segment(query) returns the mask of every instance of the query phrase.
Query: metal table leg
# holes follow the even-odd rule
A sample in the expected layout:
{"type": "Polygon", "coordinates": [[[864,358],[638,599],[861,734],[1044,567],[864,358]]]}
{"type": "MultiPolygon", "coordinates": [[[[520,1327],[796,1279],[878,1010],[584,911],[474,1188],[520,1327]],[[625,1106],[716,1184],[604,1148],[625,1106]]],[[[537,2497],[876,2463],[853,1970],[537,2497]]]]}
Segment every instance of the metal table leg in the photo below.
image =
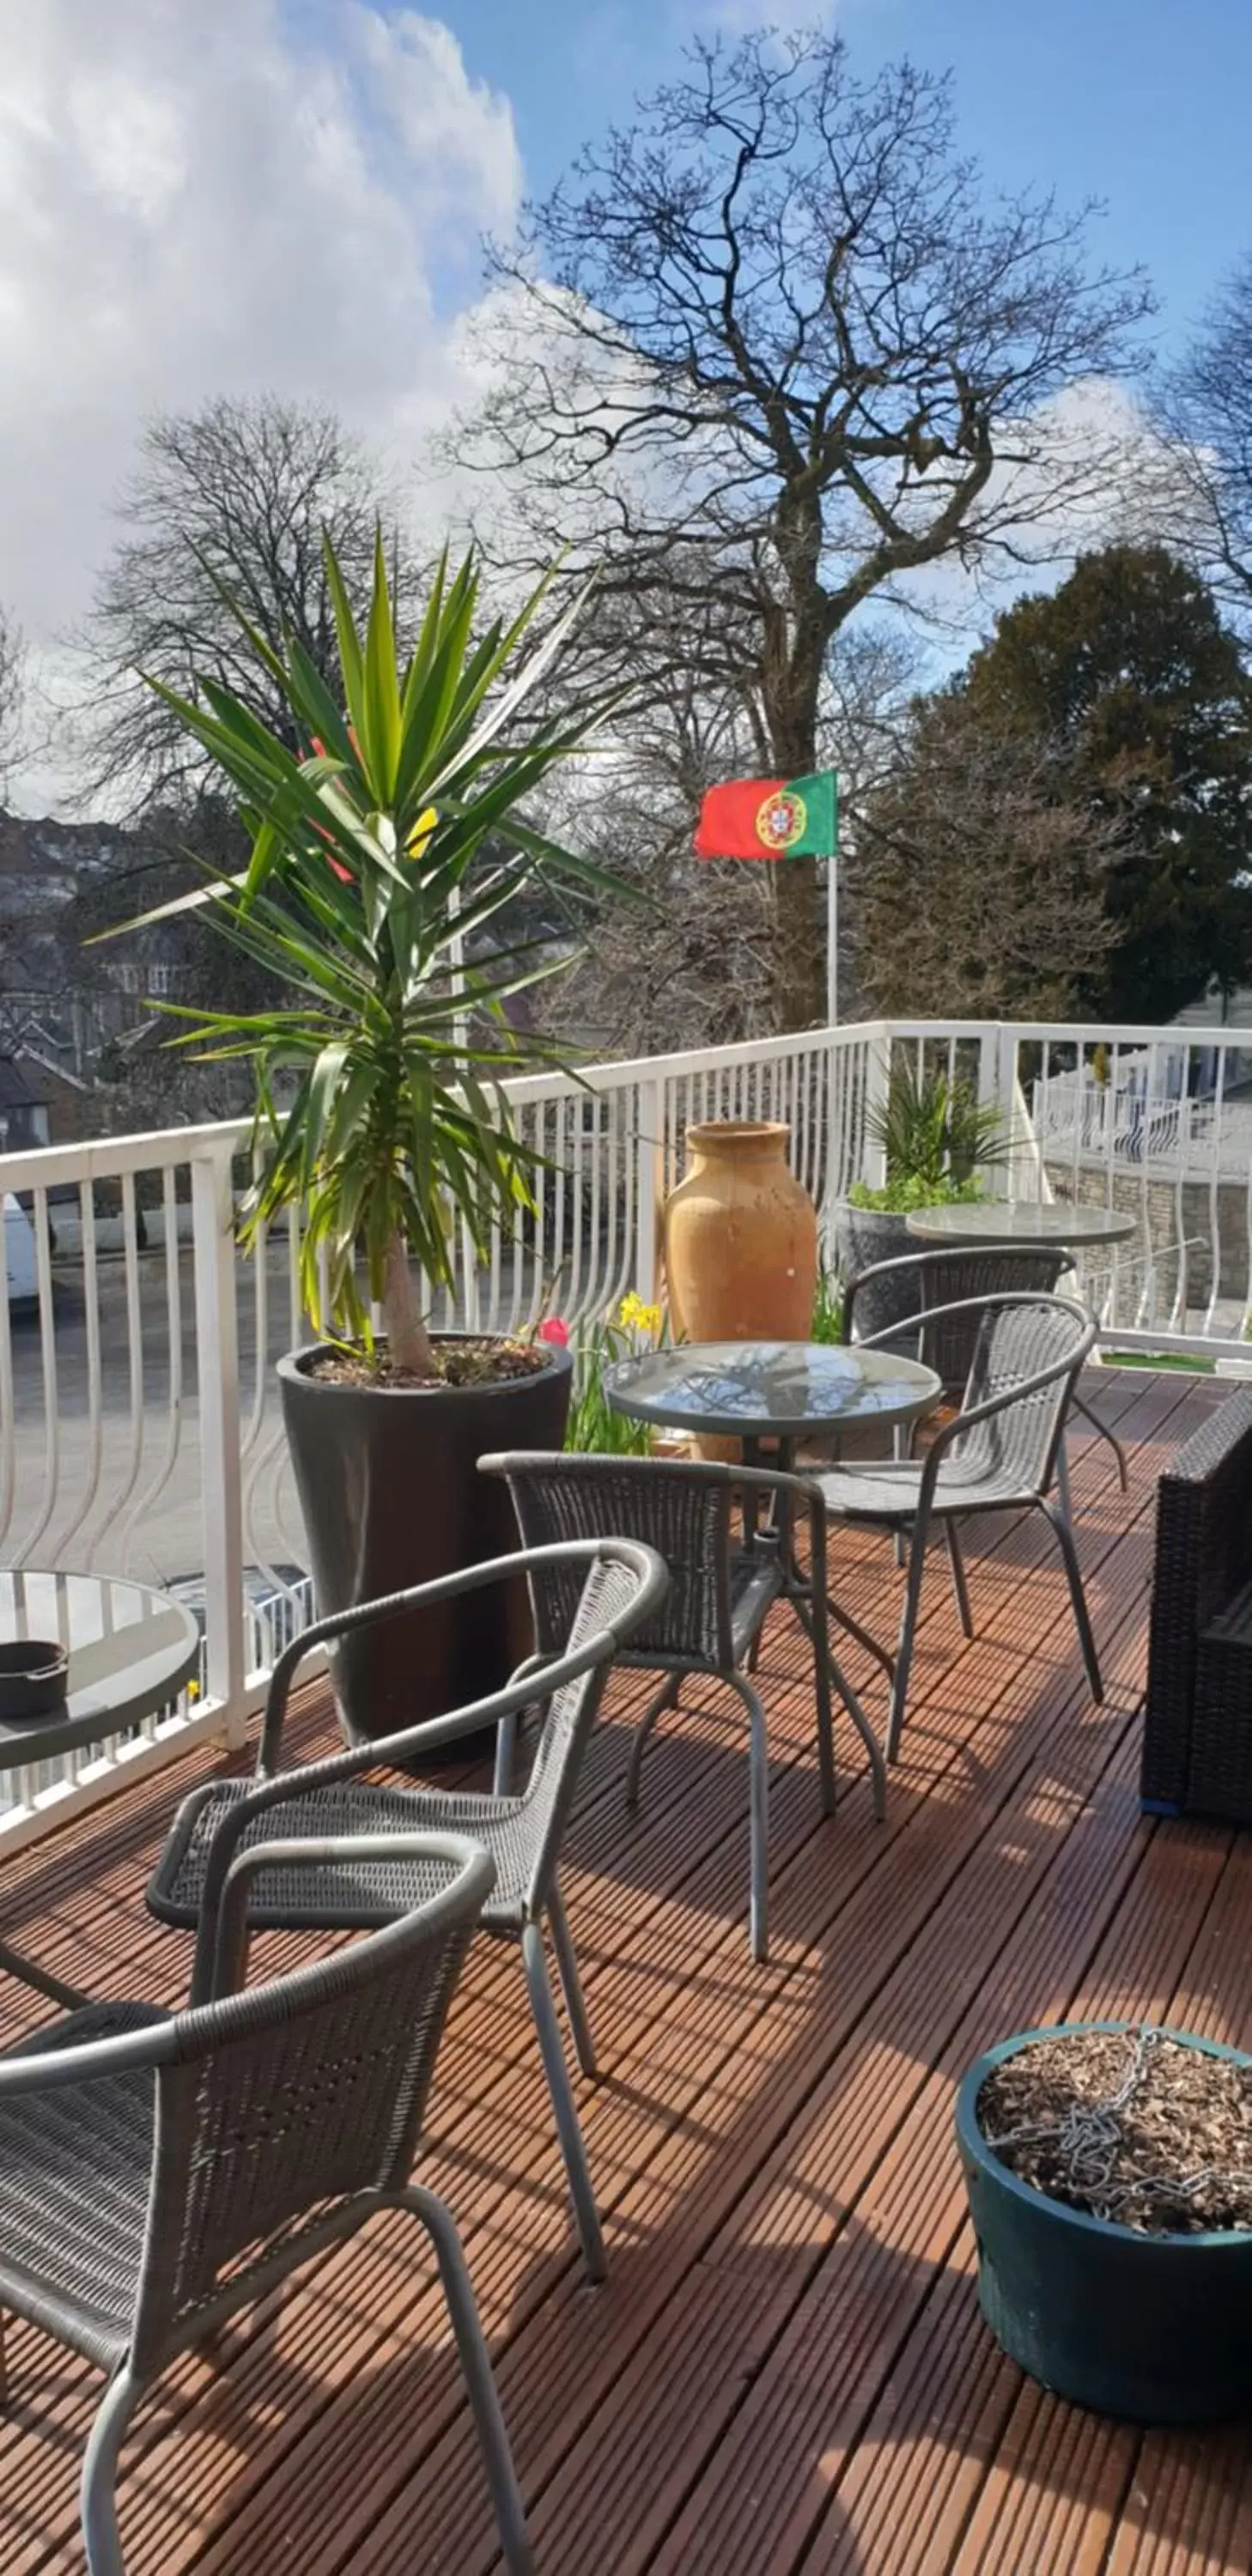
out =
{"type": "MultiPolygon", "coordinates": [[[[857,1694],[830,1648],[829,1637],[818,1640],[812,1605],[812,1595],[795,1552],[792,1515],[787,1498],[783,1498],[780,1517],[772,1532],[779,1549],[784,1577],[783,1597],[789,1602],[814,1650],[824,1655],[827,1671],[866,1749],[870,1763],[875,1817],[881,1822],[886,1814],[886,1767],[882,1748],[857,1694]]],[[[886,1670],[890,1678],[894,1673],[894,1659],[849,1615],[828,1599],[827,1609],[886,1670]]],[[[776,1462],[783,1473],[794,1473],[795,1441],[779,1438],[776,1462]]],[[[744,1439],[745,1463],[756,1467],[764,1463],[758,1441],[744,1439]]]]}
{"type": "Polygon", "coordinates": [[[5,1943],[0,1940],[0,1970],[12,1975],[67,2011],[79,2009],[93,2000],[81,1990],[71,1987],[5,1943]]]}

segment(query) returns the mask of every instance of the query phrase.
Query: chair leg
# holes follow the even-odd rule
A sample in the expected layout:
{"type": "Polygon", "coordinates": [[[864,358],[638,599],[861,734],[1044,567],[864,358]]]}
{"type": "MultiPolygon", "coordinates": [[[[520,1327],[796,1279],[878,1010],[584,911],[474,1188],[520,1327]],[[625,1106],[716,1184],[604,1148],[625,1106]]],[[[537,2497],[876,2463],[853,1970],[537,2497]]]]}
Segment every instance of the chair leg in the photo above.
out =
{"type": "Polygon", "coordinates": [[[764,1709],[755,1688],[741,1672],[727,1673],[726,1678],[749,1712],[749,1813],[750,1883],[749,1934],[750,1953],[755,1962],[764,1962],[768,1956],[767,1895],[768,1855],[768,1753],[764,1709]]]}
{"type": "Polygon", "coordinates": [[[569,1921],[561,1891],[554,1881],[547,1900],[547,1915],[577,2062],[584,2077],[595,2078],[598,2072],[594,2042],[589,2022],[569,1921]]]}
{"type": "Polygon", "coordinates": [[[821,1809],[824,1816],[833,1816],[836,1808],[836,1771],[830,1679],[830,1663],[824,1637],[819,1640],[815,1618],[811,1624],[810,1639],[813,1655],[821,1809]]]}
{"type": "Polygon", "coordinates": [[[1059,1509],[1067,1524],[1072,1526],[1072,1504],[1066,1438],[1063,1428],[1058,1446],[1055,1473],[1059,1509]]]}
{"type": "Polygon", "coordinates": [[[894,1670],[894,1657],[871,1632],[866,1628],[833,1596],[828,1596],[827,1605],[828,1615],[860,1644],[878,1663],[890,1683],[894,1670]]]}
{"type": "Polygon", "coordinates": [[[549,1982],[540,1926],[529,1920],[522,1928],[523,1960],[543,2063],[555,2115],[560,2145],[588,2274],[596,2282],[607,2277],[607,2260],[586,2154],[566,2065],[558,2021],[549,1982]]]}
{"type": "Polygon", "coordinates": [[[679,1706],[680,1676],[670,1675],[645,1711],[636,1729],[629,1757],[626,1784],[626,1801],[628,1808],[633,1809],[638,1806],[642,1762],[647,1740],[663,1711],[679,1706]]]}
{"type": "Polygon", "coordinates": [[[1113,1451],[1117,1462],[1120,1486],[1124,1495],[1128,1490],[1128,1463],[1125,1449],[1112,1430],[1079,1393],[1075,1392],[1072,1401],[1072,1408],[1081,1414],[1095,1432],[1113,1451]]]}
{"type": "Polygon", "coordinates": [[[469,2394],[493,2502],[507,2576],[533,2576],[534,2565],[519,2488],[492,2368],[458,2231],[444,2202],[418,2185],[410,2185],[401,2197],[422,2222],[433,2242],[454,2335],[469,2394]]]}
{"type": "Polygon", "coordinates": [[[121,2446],[131,2414],[143,2392],[143,2384],[123,2365],[111,2379],[93,2423],[83,2463],[80,2485],[80,2513],[89,2576],[125,2576],[116,2512],[116,2475],[121,2446]]]}
{"type": "MultiPolygon", "coordinates": [[[[807,1603],[792,1595],[792,1606],[814,1648],[815,1659],[822,1660],[866,1749],[870,1766],[874,1811],[877,1822],[884,1821],[886,1809],[886,1774],[882,1748],[857,1694],[830,1648],[828,1636],[819,1647],[816,1626],[807,1603]]],[[[826,1783],[823,1778],[823,1812],[833,1812],[834,1786],[834,1761],[832,1732],[829,1787],[832,1805],[825,1805],[826,1783]]],[[[842,1625],[849,1625],[848,1618],[827,1601],[828,1617],[837,1617],[842,1625]]],[[[887,1671],[894,1672],[894,1659],[888,1659],[887,1671]]]]}
{"type": "Polygon", "coordinates": [[[888,1764],[897,1760],[903,1723],[916,1624],[923,1581],[928,1530],[927,1522],[919,1517],[913,1524],[906,1588],[890,1703],[886,1752],[888,1764]]]}
{"type": "Polygon", "coordinates": [[[1045,1500],[1041,1504],[1055,1532],[1065,1566],[1076,1627],[1092,1697],[1097,1704],[1102,1704],[1104,1696],[1102,1678],[1072,1530],[1064,1514],[1045,1500]]]}
{"type": "Polygon", "coordinates": [[[975,1635],[961,1545],[955,1523],[950,1517],[944,1520],[944,1533],[948,1556],[952,1587],[963,1633],[967,1640],[972,1640],[975,1635]]]}
{"type": "Polygon", "coordinates": [[[511,1789],[517,1730],[517,1713],[511,1713],[500,1721],[497,1728],[492,1793],[496,1797],[509,1796],[511,1789]]]}

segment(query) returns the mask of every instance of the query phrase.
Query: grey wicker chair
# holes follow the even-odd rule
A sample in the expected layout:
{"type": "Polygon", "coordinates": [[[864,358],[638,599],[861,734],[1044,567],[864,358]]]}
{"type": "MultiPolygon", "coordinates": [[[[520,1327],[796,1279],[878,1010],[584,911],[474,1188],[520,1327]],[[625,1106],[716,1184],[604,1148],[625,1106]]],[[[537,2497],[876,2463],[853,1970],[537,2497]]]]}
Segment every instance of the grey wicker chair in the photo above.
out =
{"type": "MultiPolygon", "coordinates": [[[[813,1481],[784,1473],[708,1462],[537,1452],[483,1457],[479,1472],[507,1478],[524,1543],[546,1554],[549,1566],[535,1587],[536,1637],[548,1652],[571,1614],[571,1582],[552,1554],[555,1543],[614,1531],[656,1548],[671,1575],[668,1589],[647,1620],[637,1626],[619,1659],[623,1666],[668,1675],[636,1728],[627,1774],[627,1802],[637,1803],[644,1750],[661,1711],[677,1705],[683,1675],[707,1674],[724,1682],[743,1702],[749,1718],[750,1949],[757,1961],[767,1956],[768,1753],[765,1714],[749,1670],[768,1610],[785,1592],[797,1609],[812,1643],[822,1812],[834,1812],[835,1784],[830,1682],[833,1677],[869,1751],[878,1811],[882,1812],[885,1772],[872,1726],[827,1646],[826,1534],[822,1495],[813,1481]],[[805,1601],[790,1578],[790,1524],[799,1513],[808,1520],[811,1560],[805,1601]],[[743,1544],[732,1543],[732,1513],[737,1498],[745,1507],[743,1544]]],[[[508,1724],[499,1737],[496,1784],[502,1790],[510,1775],[514,1724],[508,1724]]]]}
{"type": "Polygon", "coordinates": [[[495,1870],[489,1856],[464,1836],[371,1837],[376,1864],[393,1865],[400,1851],[422,1897],[413,1910],[354,1946],[244,1992],[245,1910],[257,1871],[292,1881],[361,1859],[358,1843],[288,1841],[235,1854],[198,1945],[189,2007],[172,2014],[138,2003],[88,2005],[0,2057],[0,2303],[110,2373],[86,2449],[81,2481],[82,2525],[90,2576],[124,2576],[115,2500],[120,2449],[133,2408],[174,2357],[213,2336],[227,2319],[386,2207],[410,2210],[431,2236],[474,2412],[510,2576],[529,2576],[534,2564],[489,2360],[457,2231],[445,2203],[409,2180],[448,2002],[495,1870]]]}
{"type": "MultiPolygon", "coordinates": [[[[1051,1294],[1062,1277],[1076,1270],[1075,1254],[1063,1245],[991,1244],[935,1246],[868,1266],[848,1280],[844,1290],[841,1337],[845,1344],[854,1338],[858,1297],[871,1296],[877,1284],[916,1288],[916,1309],[910,1321],[916,1332],[919,1312],[926,1311],[931,1319],[919,1336],[917,1356],[939,1375],[946,1401],[961,1401],[973,1361],[978,1318],[964,1313],[952,1318],[946,1310],[983,1297],[1018,1292],[1051,1294]],[[948,1316],[935,1324],[934,1315],[948,1316]]],[[[1128,1490],[1128,1463],[1123,1445],[1075,1387],[1070,1405],[1114,1452],[1122,1491],[1128,1490]]],[[[1064,1499],[1064,1447],[1058,1453],[1058,1471],[1064,1499]]],[[[871,1347],[883,1336],[872,1332],[860,1337],[871,1347]]],[[[883,1330],[894,1339],[894,1326],[883,1330]]]]}
{"type": "MultiPolygon", "coordinates": [[[[316,1623],[287,1648],[274,1667],[254,1779],[213,1781],[190,1795],[179,1810],[146,1894],[157,1919],[183,1927],[213,1922],[232,1855],[280,1834],[346,1837],[446,1829],[469,1834],[492,1854],[497,1881],[481,1912],[484,1931],[519,1943],[569,2186],[588,2271],[598,2281],[606,2272],[603,2239],[546,1965],[544,1927],[550,1930],[578,2064],[594,2075],[595,2061],[570,1930],[557,1879],[558,1858],[582,1756],[611,1663],[638,1625],[653,1616],[668,1581],[660,1557],[645,1547],[608,1538],[558,1550],[559,1570],[543,1550],[480,1563],[463,1572],[316,1623]],[[570,1620],[561,1652],[532,1657],[504,1691],[432,1721],[283,1773],[278,1767],[289,1691],[298,1664],[315,1645],[333,1642],[356,1627],[525,1574],[538,1612],[540,1578],[558,1570],[569,1577],[570,1620]],[[424,1752],[499,1724],[539,1700],[544,1708],[526,1787],[515,1796],[377,1783],[366,1774],[419,1761],[424,1752]]],[[[263,1869],[249,1898],[248,1927],[334,1930],[383,1924],[412,1905],[421,1870],[400,1852],[384,1865],[367,1856],[363,1843],[349,1864],[303,1878],[299,1895],[263,1869]]]]}
{"type": "Polygon", "coordinates": [[[974,1317],[978,1334],[962,1410],[935,1434],[923,1459],[850,1464],[818,1476],[829,1514],[911,1533],[904,1602],[893,1672],[886,1751],[889,1762],[898,1755],[927,1546],[933,1523],[942,1526],[964,1633],[972,1637],[973,1624],[958,1532],[959,1521],[982,1512],[1033,1507],[1043,1512],[1056,1536],[1066,1571],[1078,1635],[1093,1696],[1102,1699],[1102,1683],[1066,1503],[1049,1497],[1076,1377],[1094,1343],[1098,1326],[1082,1307],[1066,1298],[1018,1293],[961,1301],[914,1317],[875,1337],[879,1344],[905,1333],[944,1327],[959,1317],[974,1317]]]}

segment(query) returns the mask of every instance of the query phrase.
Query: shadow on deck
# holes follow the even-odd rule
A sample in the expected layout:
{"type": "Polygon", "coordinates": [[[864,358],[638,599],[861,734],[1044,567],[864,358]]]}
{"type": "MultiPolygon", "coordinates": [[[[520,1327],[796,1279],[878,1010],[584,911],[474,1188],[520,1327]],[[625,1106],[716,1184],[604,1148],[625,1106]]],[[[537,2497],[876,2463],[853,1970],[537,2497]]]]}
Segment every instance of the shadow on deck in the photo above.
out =
{"type": "MultiPolygon", "coordinates": [[[[584,2285],[515,1956],[483,1942],[472,1952],[441,2060],[423,2176],[446,2194],[462,2227],[527,2498],[541,2576],[852,2576],[852,2571],[1103,2571],[1110,2576],[1247,2569],[1252,2556],[1252,2472],[1245,2435],[1149,2436],[1068,2410],[1021,2379],[981,2328],[950,2115],[960,2071],[995,2036],[1069,2012],[1153,2014],[1246,2045],[1252,2038],[1252,1841],[1226,1832],[1142,1821],[1135,1790],[1156,1475],[1218,1391],[1177,1374],[1107,1371],[1093,1379],[1095,1401],[1131,1447],[1131,1493],[1121,1497],[1106,1446],[1074,1443],[1075,1511],[1108,1694],[1101,1711],[1087,1699],[1060,1571],[1041,1520],[989,1524],[970,1570],[978,1637],[964,1644],[937,1559],[921,1634],[911,1721],[882,1827],[874,1824],[859,1745],[844,1726],[839,1814],[821,1822],[803,1644],[784,1611],[767,1634],[762,1666],[771,1734],[771,1961],[753,1968],[746,1951],[746,1782],[741,1713],[702,1683],[657,1730],[638,1816],[625,1814],[621,1781],[635,1692],[616,1685],[585,1775],[565,1876],[603,2072],[581,2101],[613,2271],[603,2290],[584,2285]]],[[[120,2485],[129,2576],[480,2575],[496,2564],[492,2522],[437,2291],[416,2232],[389,2219],[230,2331],[214,2362],[184,2360],[136,2422],[120,2485]]],[[[7,1866],[4,1933],[92,1992],[179,1998],[190,1946],[145,1916],[142,1883],[174,1802],[206,1766],[204,1756],[150,1780],[7,1866]]],[[[30,2328],[8,2325],[9,2402],[0,2419],[0,2564],[9,2576],[79,2569],[76,2472],[99,2381],[30,2328]]],[[[897,1578],[884,1542],[840,1534],[832,1542],[831,1585],[872,1626],[893,1628],[897,1578]]],[[[307,1946],[272,1936],[254,1945],[258,1975],[307,1946]]],[[[6,1981],[5,2037],[41,2009],[6,1981]]],[[[326,1735],[326,1706],[311,1692],[300,1723],[310,1748],[326,1735]]],[[[882,1681],[851,1652],[848,1668],[881,1714],[882,1681]]]]}

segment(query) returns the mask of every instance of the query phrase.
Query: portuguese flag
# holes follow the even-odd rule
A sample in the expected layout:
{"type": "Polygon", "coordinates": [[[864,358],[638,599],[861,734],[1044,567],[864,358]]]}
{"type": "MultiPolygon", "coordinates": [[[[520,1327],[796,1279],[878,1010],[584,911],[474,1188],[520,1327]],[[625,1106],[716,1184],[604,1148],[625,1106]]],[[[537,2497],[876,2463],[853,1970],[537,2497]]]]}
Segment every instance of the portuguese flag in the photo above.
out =
{"type": "Polygon", "coordinates": [[[736,781],[710,790],[704,795],[694,841],[695,854],[702,859],[769,860],[803,856],[832,856],[836,848],[837,814],[837,779],[833,770],[788,780],[763,778],[736,781]]]}

